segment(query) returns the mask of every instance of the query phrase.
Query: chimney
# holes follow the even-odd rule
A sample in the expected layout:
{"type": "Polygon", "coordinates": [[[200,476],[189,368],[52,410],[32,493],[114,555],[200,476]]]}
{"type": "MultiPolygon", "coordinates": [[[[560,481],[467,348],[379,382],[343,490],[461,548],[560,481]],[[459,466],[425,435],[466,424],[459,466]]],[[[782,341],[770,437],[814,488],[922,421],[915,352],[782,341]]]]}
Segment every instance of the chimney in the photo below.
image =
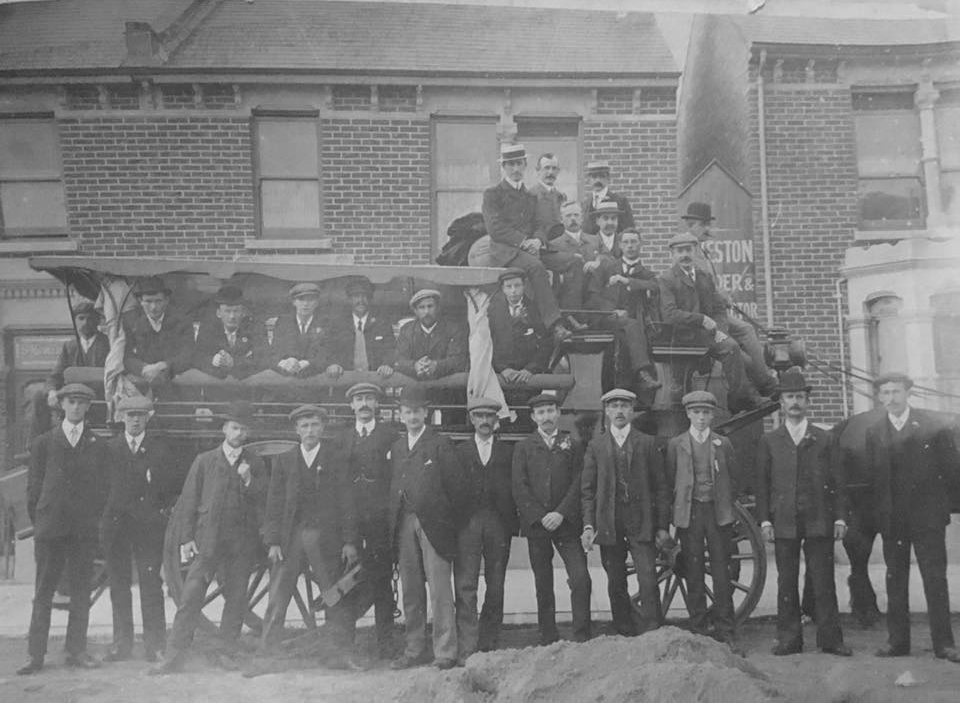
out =
{"type": "Polygon", "coordinates": [[[127,52],[126,64],[152,64],[160,61],[161,42],[158,36],[149,23],[128,21],[125,27],[125,36],[127,52]]]}

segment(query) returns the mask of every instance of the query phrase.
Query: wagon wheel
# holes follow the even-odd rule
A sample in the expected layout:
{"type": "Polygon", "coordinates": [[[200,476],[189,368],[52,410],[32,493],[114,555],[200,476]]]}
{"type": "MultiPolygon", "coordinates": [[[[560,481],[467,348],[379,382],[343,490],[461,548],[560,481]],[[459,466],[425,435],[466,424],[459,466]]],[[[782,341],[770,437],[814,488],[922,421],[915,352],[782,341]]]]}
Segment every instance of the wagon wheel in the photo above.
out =
{"type": "MultiPolygon", "coordinates": [[[[735,520],[732,527],[731,536],[737,548],[731,555],[730,570],[736,624],[740,625],[754,610],[760,598],[766,580],[766,552],[763,540],[756,522],[747,507],[738,501],[734,503],[735,520]]],[[[686,606],[687,596],[686,580],[682,574],[682,561],[675,564],[661,554],[657,558],[657,576],[660,592],[662,616],[666,617],[678,593],[686,606]]],[[[708,611],[713,599],[709,557],[705,562],[707,590],[708,611]]],[[[639,609],[639,593],[631,597],[635,608],[639,609]]]]}
{"type": "MultiPolygon", "coordinates": [[[[94,569],[90,584],[90,606],[93,606],[109,586],[109,579],[105,559],[98,555],[94,561],[94,569]]],[[[53,608],[59,610],[70,610],[70,597],[69,584],[66,570],[61,575],[60,581],[52,603],[53,608]]]]}

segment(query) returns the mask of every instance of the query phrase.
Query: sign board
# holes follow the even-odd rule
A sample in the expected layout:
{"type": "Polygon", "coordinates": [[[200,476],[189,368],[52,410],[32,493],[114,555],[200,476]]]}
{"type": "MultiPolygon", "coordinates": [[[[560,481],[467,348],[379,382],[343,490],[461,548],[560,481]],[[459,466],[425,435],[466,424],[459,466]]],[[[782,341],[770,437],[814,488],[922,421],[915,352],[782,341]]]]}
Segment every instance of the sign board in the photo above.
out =
{"type": "MultiPolygon", "coordinates": [[[[758,318],[755,287],[755,263],[753,238],[744,235],[742,231],[731,229],[715,228],[711,230],[712,236],[702,244],[709,255],[716,273],[718,287],[730,294],[737,307],[754,320],[758,318]]],[[[733,315],[739,315],[734,310],[733,315]]]]}

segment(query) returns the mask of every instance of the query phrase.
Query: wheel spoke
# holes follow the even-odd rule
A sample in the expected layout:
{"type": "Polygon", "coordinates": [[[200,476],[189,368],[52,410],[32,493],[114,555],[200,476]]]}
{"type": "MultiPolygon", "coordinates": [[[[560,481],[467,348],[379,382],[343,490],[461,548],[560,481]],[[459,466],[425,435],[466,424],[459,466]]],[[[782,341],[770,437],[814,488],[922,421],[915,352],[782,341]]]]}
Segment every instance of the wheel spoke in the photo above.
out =
{"type": "Polygon", "coordinates": [[[751,587],[738,581],[731,581],[731,585],[732,587],[745,593],[749,593],[751,587]]]}

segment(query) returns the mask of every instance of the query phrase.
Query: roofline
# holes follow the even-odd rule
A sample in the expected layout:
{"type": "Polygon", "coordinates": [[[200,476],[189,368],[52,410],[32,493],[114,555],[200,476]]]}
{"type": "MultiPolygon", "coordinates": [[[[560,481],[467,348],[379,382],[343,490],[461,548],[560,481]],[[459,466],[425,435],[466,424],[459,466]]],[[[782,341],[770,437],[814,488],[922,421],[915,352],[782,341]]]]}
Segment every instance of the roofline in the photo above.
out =
{"type": "Polygon", "coordinates": [[[859,45],[764,42],[752,41],[751,46],[751,57],[756,57],[763,51],[780,56],[785,55],[798,58],[818,58],[826,55],[835,58],[868,58],[913,55],[918,59],[942,57],[946,54],[960,52],[960,41],[949,41],[920,44],[893,44],[859,45]]]}
{"type": "Polygon", "coordinates": [[[716,158],[712,158],[689,182],[677,192],[676,199],[681,199],[689,190],[711,167],[715,165],[723,172],[745,193],[752,199],[753,195],[749,189],[744,185],[742,181],[732,174],[732,172],[727,168],[716,158]]]}

